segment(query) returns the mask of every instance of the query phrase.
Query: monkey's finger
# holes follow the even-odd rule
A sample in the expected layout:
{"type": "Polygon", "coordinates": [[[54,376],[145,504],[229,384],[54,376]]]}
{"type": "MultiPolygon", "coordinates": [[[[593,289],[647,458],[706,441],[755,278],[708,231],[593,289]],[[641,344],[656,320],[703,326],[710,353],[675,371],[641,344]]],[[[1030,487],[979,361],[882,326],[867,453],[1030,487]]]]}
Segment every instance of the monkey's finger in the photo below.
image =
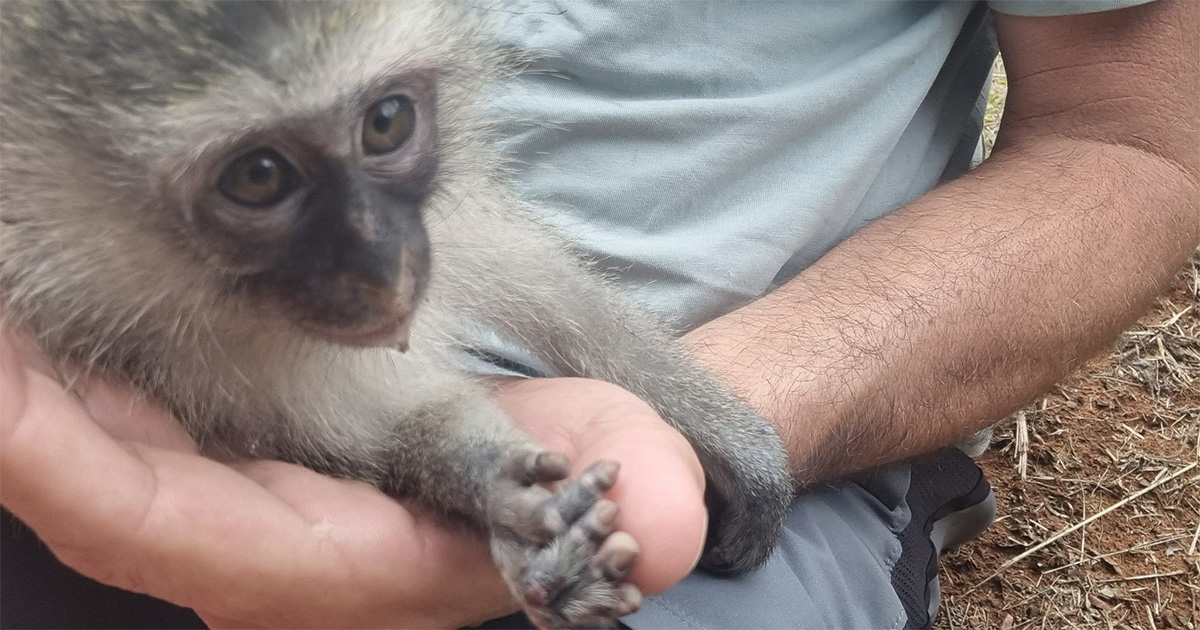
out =
{"type": "Polygon", "coordinates": [[[640,606],[642,599],[640,590],[633,585],[608,578],[610,573],[626,574],[638,554],[638,545],[632,536],[622,531],[596,539],[593,535],[611,527],[611,523],[599,524],[602,520],[610,520],[616,513],[605,510],[603,515],[594,510],[581,519],[579,524],[590,523],[591,533],[578,526],[538,555],[527,570],[522,582],[525,603],[532,607],[535,616],[547,619],[554,627],[577,627],[581,624],[609,623],[615,618],[632,612],[640,606]],[[622,570],[597,565],[614,561],[625,565],[622,570]]]}
{"type": "Polygon", "coordinates": [[[609,546],[605,539],[617,539],[626,546],[631,546],[636,554],[637,544],[630,535],[623,533],[611,535],[619,507],[611,501],[602,500],[574,523],[568,531],[536,555],[526,568],[521,580],[521,584],[526,602],[538,606],[544,606],[556,600],[564,591],[575,587],[582,575],[591,580],[602,578],[602,572],[593,570],[595,552],[602,543],[609,546]]]}
{"type": "Polygon", "coordinates": [[[636,541],[632,537],[619,532],[608,538],[596,553],[594,561],[596,569],[607,579],[613,582],[620,582],[624,580],[636,562],[640,551],[636,541]]]}
{"type": "Polygon", "coordinates": [[[516,539],[540,545],[544,544],[565,530],[569,523],[565,522],[559,514],[548,505],[553,495],[550,490],[540,486],[525,487],[510,485],[502,485],[490,499],[489,514],[492,526],[507,532],[516,539]]]}
{"type": "Polygon", "coordinates": [[[698,559],[707,532],[703,473],[688,442],[634,395],[612,384],[584,379],[550,378],[546,379],[522,379],[508,383],[498,390],[498,400],[519,426],[545,447],[569,454],[578,475],[589,463],[605,459],[620,462],[620,478],[606,496],[621,506],[621,529],[630,532],[641,545],[641,558],[628,577],[647,593],[657,593],[671,586],[691,571],[698,559]]]}
{"type": "Polygon", "coordinates": [[[585,470],[579,479],[565,485],[544,505],[542,509],[553,514],[563,523],[564,527],[557,528],[561,531],[573,524],[592,509],[595,504],[612,488],[616,481],[619,464],[613,461],[602,461],[594,463],[585,470]]]}
{"type": "MultiPolygon", "coordinates": [[[[587,469],[579,479],[565,485],[553,494],[543,487],[535,486],[512,491],[501,488],[503,494],[491,511],[494,524],[513,533],[519,539],[542,545],[573,527],[580,518],[590,511],[615,482],[618,465],[614,462],[597,462],[587,469]]],[[[616,506],[610,502],[614,516],[616,506]]]]}
{"type": "Polygon", "coordinates": [[[586,540],[596,544],[600,543],[612,533],[619,509],[616,503],[602,499],[595,504],[589,511],[572,526],[570,533],[573,537],[586,540]]]}
{"type": "Polygon", "coordinates": [[[501,473],[508,478],[524,485],[555,482],[566,478],[570,472],[570,463],[566,455],[551,451],[545,451],[525,450],[510,456],[502,465],[501,473]]]}
{"type": "Polygon", "coordinates": [[[608,612],[615,617],[619,617],[631,614],[641,608],[643,601],[643,595],[639,589],[633,584],[626,583],[617,588],[616,601],[608,612]]]}

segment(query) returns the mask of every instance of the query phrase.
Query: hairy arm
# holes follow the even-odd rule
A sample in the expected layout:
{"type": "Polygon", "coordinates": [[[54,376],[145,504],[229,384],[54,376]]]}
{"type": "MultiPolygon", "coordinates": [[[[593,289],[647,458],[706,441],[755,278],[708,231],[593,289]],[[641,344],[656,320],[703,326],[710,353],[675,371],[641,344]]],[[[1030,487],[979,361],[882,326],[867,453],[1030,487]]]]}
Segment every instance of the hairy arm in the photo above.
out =
{"type": "Polygon", "coordinates": [[[951,443],[999,419],[1035,397],[1109,342],[1144,310],[1196,247],[1200,230],[1200,2],[1165,0],[1121,11],[1060,18],[995,17],[1010,86],[1004,128],[992,158],[975,172],[949,183],[856,233],[778,291],[692,332],[688,338],[700,358],[782,430],[799,481],[809,483],[916,455],[951,443]]]}

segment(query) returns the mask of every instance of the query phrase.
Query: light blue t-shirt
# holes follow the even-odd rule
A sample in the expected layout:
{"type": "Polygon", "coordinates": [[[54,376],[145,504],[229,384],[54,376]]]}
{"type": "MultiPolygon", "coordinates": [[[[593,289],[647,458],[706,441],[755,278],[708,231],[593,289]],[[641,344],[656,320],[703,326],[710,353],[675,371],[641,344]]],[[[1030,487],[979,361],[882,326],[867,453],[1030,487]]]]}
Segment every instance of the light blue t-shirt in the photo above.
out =
{"type": "MultiPolygon", "coordinates": [[[[987,6],[978,2],[884,0],[852,1],[584,0],[504,0],[508,23],[499,44],[540,55],[532,71],[505,85],[490,101],[498,115],[537,124],[512,124],[506,131],[506,148],[518,165],[518,181],[528,196],[545,204],[549,221],[567,231],[585,253],[616,274],[633,295],[682,332],[732,310],[789,279],[857,229],[925,193],[942,180],[966,171],[978,140],[985,100],[981,98],[996,49],[987,6]]],[[[992,0],[992,8],[1022,15],[1076,13],[1137,4],[1146,0],[992,0]]]]}
{"type": "MultiPolygon", "coordinates": [[[[997,49],[989,10],[1024,15],[1055,15],[1091,12],[1141,4],[1149,0],[934,0],[496,0],[480,6],[507,21],[496,43],[537,57],[529,72],[503,84],[490,97],[490,107],[502,119],[532,122],[508,124],[500,140],[515,164],[519,186],[577,246],[673,328],[681,333],[733,310],[784,283],[860,227],[917,198],[942,181],[966,171],[977,151],[986,101],[986,84],[997,49]]],[[[463,360],[473,370],[552,374],[542,361],[486,329],[472,342],[478,355],[463,360]]]]}

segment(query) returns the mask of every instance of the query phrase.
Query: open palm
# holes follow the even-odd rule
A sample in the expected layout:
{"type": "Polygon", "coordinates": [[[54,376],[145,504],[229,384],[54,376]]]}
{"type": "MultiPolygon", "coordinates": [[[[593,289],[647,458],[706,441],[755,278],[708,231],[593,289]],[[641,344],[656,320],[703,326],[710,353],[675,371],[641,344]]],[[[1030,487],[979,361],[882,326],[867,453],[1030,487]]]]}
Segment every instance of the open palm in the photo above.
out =
{"type": "MultiPolygon", "coordinates": [[[[0,501],[38,533],[62,561],[94,579],[194,608],[212,626],[265,627],[455,627],[502,615],[517,609],[490,560],[484,540],[392,500],[367,484],[331,479],[295,465],[272,461],[220,462],[203,456],[169,414],[120,385],[94,377],[67,392],[43,358],[22,339],[6,333],[0,339],[0,501]]],[[[580,379],[512,380],[497,382],[497,401],[539,442],[570,455],[577,472],[592,461],[611,458],[622,463],[619,481],[609,495],[622,509],[617,526],[638,538],[643,553],[630,579],[647,593],[659,592],[682,578],[693,566],[704,538],[703,474],[687,442],[633,395],[610,384],[580,379]]]]}

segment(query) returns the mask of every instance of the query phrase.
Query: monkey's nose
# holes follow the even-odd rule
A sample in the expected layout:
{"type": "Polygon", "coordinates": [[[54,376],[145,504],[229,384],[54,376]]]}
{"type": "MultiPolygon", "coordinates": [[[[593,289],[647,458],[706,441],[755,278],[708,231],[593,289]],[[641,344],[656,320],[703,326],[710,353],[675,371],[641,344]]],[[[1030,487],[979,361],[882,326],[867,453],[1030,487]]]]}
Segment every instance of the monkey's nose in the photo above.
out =
{"type": "Polygon", "coordinates": [[[341,278],[369,309],[376,312],[410,312],[415,309],[425,290],[430,270],[429,248],[423,227],[418,223],[399,232],[394,239],[375,242],[357,241],[353,247],[348,247],[340,262],[341,278]]]}
{"type": "Polygon", "coordinates": [[[356,274],[344,274],[341,281],[358,300],[366,312],[371,314],[371,319],[397,319],[408,316],[415,308],[415,302],[411,300],[403,286],[405,282],[399,281],[390,286],[382,285],[373,279],[366,279],[356,274]]]}

